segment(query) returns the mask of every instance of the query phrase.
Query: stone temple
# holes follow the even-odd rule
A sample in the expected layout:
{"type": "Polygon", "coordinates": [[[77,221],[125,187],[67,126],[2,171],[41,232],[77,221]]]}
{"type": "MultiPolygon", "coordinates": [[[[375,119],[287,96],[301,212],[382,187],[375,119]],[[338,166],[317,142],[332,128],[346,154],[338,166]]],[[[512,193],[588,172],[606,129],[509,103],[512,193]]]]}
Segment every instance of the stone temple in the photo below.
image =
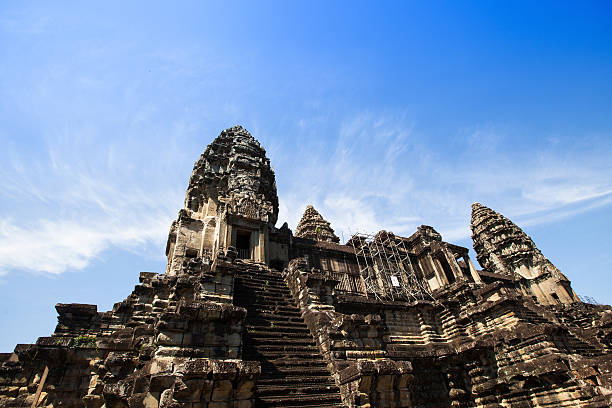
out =
{"type": "Polygon", "coordinates": [[[309,205],[293,234],[286,223],[277,229],[278,203],[275,176],[264,149],[246,130],[237,125],[222,132],[196,161],[182,208],[171,226],[166,247],[167,267],[164,274],[142,272],[133,292],[109,311],[99,312],[94,304],[57,304],[58,322],[54,334],[0,355],[0,407],[179,408],[322,407],[609,407],[612,400],[612,307],[580,302],[567,279],[538,249],[532,240],[513,222],[481,204],[473,203],[471,225],[475,252],[482,270],[476,270],[466,248],[445,242],[433,227],[422,225],[408,238],[383,230],[374,235],[356,234],[343,245],[322,215],[309,205]]]}

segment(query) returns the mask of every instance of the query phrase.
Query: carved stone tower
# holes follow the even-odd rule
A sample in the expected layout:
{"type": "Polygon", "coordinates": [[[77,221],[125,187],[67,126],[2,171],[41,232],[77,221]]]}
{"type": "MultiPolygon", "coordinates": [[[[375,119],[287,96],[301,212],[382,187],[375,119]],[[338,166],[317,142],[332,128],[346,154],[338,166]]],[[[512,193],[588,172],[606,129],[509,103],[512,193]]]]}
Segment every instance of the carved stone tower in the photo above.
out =
{"type": "Polygon", "coordinates": [[[207,257],[214,258],[218,251],[234,251],[239,258],[265,262],[267,258],[266,244],[269,230],[276,223],[278,214],[278,200],[274,173],[265,151],[249,132],[240,126],[235,126],[223,131],[207,148],[195,164],[186,194],[184,207],[171,227],[167,243],[166,252],[168,259],[166,272],[170,275],[178,273],[185,258],[207,257]]]}
{"type": "Polygon", "coordinates": [[[334,232],[330,225],[312,205],[308,205],[301,219],[296,228],[295,236],[320,241],[339,243],[339,239],[334,232]]]}
{"type": "Polygon", "coordinates": [[[573,303],[579,300],[570,285],[570,281],[541,253],[530,237],[526,234],[514,223],[502,215],[478,203],[473,203],[472,208],[471,228],[474,247],[478,261],[484,269],[496,273],[513,276],[520,280],[522,288],[525,294],[535,296],[541,304],[573,303]]]}

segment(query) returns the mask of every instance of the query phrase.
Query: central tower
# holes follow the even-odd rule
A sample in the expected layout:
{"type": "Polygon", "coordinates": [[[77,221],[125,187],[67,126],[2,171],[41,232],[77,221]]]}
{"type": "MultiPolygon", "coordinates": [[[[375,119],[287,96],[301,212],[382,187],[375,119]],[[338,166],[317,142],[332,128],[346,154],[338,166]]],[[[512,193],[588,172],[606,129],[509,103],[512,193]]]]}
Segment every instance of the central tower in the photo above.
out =
{"type": "Polygon", "coordinates": [[[166,249],[168,260],[166,272],[170,275],[177,274],[186,258],[205,257],[213,258],[219,250],[225,251],[230,247],[236,248],[238,257],[263,262],[268,260],[267,245],[269,229],[276,223],[278,215],[278,199],[274,172],[264,150],[259,143],[247,130],[240,126],[235,126],[223,131],[206,149],[195,164],[187,189],[184,206],[171,226],[166,249]]]}

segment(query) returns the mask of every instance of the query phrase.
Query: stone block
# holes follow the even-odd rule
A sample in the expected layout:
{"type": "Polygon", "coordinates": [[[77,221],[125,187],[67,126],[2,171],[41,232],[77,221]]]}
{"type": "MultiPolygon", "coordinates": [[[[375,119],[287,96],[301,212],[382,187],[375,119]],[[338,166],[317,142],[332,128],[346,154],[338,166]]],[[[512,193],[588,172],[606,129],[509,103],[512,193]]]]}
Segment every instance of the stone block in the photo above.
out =
{"type": "Polygon", "coordinates": [[[213,370],[213,366],[212,362],[208,359],[201,358],[187,361],[179,366],[176,373],[182,374],[184,378],[206,378],[213,370]]]}
{"type": "Polygon", "coordinates": [[[165,372],[172,372],[173,362],[172,358],[163,358],[157,357],[152,360],[149,370],[149,374],[155,374],[165,372]]]}
{"type": "Polygon", "coordinates": [[[162,345],[174,346],[178,346],[182,345],[183,339],[183,334],[178,332],[163,332],[159,333],[156,339],[157,344],[162,345]]]}
{"type": "Polygon", "coordinates": [[[215,380],[215,384],[212,395],[212,402],[226,402],[227,406],[231,406],[230,403],[232,399],[233,393],[233,388],[231,380],[215,380]]]}
{"type": "Polygon", "coordinates": [[[146,408],[159,408],[159,400],[161,393],[153,392],[154,393],[148,392],[150,393],[147,393],[142,402],[143,407],[146,408]]]}
{"type": "Polygon", "coordinates": [[[161,392],[167,389],[171,388],[175,381],[175,376],[171,374],[157,374],[151,376],[150,382],[150,386],[149,388],[150,392],[161,392]]]}
{"type": "Polygon", "coordinates": [[[236,378],[238,365],[234,362],[222,361],[218,361],[213,360],[212,363],[213,378],[216,380],[232,380],[236,378]]]}

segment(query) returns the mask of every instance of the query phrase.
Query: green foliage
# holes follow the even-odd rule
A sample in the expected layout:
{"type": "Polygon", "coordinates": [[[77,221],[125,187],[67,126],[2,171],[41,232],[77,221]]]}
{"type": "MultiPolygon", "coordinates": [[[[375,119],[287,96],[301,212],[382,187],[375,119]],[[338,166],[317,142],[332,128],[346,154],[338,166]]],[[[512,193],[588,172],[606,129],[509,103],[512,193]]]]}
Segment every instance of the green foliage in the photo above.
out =
{"type": "Polygon", "coordinates": [[[75,336],[73,346],[76,347],[95,347],[96,345],[96,336],[86,335],[80,335],[76,337],[75,336]]]}

